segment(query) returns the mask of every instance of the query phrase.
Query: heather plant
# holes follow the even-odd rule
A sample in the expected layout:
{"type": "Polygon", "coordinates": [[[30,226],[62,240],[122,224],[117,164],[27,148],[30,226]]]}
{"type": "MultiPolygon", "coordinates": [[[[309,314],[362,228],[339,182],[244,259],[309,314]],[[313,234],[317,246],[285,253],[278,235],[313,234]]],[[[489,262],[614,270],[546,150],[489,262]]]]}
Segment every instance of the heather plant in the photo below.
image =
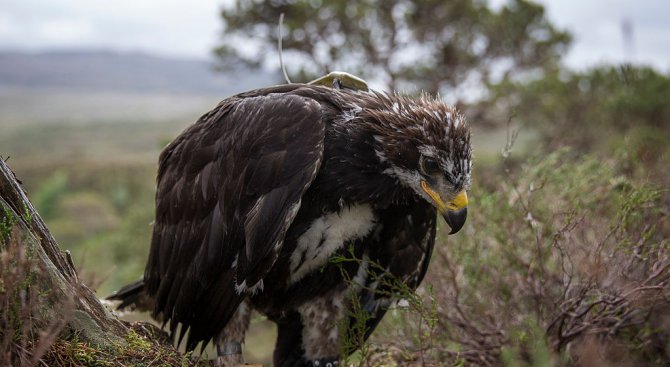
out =
{"type": "Polygon", "coordinates": [[[6,207],[4,201],[0,201],[0,262],[0,366],[29,366],[36,365],[64,327],[71,306],[69,300],[58,299],[52,290],[47,287],[44,277],[44,264],[37,260],[37,240],[28,236],[25,231],[21,230],[19,219],[6,207]],[[53,318],[53,313],[43,305],[51,305],[60,309],[61,317],[53,318]]]}

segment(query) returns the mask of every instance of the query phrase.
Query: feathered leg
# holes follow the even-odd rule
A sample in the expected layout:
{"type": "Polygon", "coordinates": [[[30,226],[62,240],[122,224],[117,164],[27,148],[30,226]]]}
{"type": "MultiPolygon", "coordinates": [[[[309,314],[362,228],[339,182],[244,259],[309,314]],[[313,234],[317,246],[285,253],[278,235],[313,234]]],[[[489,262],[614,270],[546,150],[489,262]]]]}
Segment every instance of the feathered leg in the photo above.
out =
{"type": "Polygon", "coordinates": [[[310,301],[297,308],[304,325],[302,336],[303,346],[305,353],[305,358],[309,363],[310,366],[322,367],[331,367],[336,366],[340,356],[339,323],[343,322],[346,314],[347,298],[347,290],[337,289],[323,296],[310,301]]]}
{"type": "Polygon", "coordinates": [[[242,345],[244,342],[245,334],[249,326],[251,311],[248,300],[244,300],[238,307],[235,313],[222,332],[219,336],[216,342],[217,356],[217,365],[224,367],[236,367],[244,364],[244,359],[242,353],[242,345]]]}

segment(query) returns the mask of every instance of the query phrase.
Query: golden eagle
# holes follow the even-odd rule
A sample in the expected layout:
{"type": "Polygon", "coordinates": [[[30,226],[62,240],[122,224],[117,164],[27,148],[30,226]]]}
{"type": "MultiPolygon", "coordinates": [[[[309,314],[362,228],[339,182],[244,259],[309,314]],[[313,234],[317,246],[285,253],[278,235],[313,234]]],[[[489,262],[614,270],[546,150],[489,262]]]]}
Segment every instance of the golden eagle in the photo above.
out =
{"type": "Polygon", "coordinates": [[[338,327],[355,324],[357,315],[349,310],[355,300],[366,314],[366,339],[394,301],[393,290],[379,277],[393,277],[415,290],[425,275],[435,240],[436,215],[439,211],[455,234],[465,223],[471,168],[470,130],[464,118],[454,108],[428,96],[410,98],[394,94],[302,84],[290,84],[245,92],[226,99],[179,135],[160,155],[157,183],[155,222],[149,257],[143,279],[125,287],[110,298],[122,301],[120,307],[149,307],[155,317],[170,325],[172,334],[179,344],[188,330],[187,349],[192,350],[201,342],[214,341],[222,364],[241,363],[241,348],[252,310],[259,311],[278,325],[278,336],[273,358],[275,366],[335,366],[341,358],[338,327]],[[358,261],[329,262],[335,256],[350,256],[358,261]],[[382,269],[381,274],[370,276],[372,269],[382,269]]]}

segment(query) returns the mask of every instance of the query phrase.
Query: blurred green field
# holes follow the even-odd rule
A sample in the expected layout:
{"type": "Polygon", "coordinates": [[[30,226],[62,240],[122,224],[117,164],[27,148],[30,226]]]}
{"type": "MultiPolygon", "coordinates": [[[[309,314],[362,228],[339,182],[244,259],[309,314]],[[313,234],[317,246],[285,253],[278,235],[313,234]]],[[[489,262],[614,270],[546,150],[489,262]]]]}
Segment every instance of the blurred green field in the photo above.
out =
{"type": "Polygon", "coordinates": [[[40,89],[28,90],[3,91],[0,102],[0,152],[22,181],[28,193],[63,249],[70,249],[84,279],[105,296],[125,283],[141,276],[148,248],[153,210],[153,202],[156,161],[161,148],[182,130],[219,101],[213,96],[70,91],[40,89]]]}

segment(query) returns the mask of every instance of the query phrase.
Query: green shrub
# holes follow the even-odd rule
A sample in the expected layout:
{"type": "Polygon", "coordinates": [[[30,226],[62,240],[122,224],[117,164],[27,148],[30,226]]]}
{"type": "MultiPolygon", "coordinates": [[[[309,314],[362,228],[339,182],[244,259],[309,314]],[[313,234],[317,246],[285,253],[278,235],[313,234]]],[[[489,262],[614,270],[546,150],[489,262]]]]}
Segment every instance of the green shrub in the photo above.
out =
{"type": "Polygon", "coordinates": [[[538,132],[541,138],[539,142],[546,148],[554,149],[561,146],[568,145],[580,152],[600,152],[606,154],[612,140],[617,140],[630,132],[640,128],[654,131],[667,141],[670,128],[670,105],[667,100],[670,93],[670,77],[647,67],[615,66],[601,66],[582,72],[561,70],[532,82],[522,81],[514,82],[507,80],[494,87],[491,92],[493,96],[489,104],[496,107],[506,115],[512,110],[516,112],[516,120],[531,131],[538,132]]]}

